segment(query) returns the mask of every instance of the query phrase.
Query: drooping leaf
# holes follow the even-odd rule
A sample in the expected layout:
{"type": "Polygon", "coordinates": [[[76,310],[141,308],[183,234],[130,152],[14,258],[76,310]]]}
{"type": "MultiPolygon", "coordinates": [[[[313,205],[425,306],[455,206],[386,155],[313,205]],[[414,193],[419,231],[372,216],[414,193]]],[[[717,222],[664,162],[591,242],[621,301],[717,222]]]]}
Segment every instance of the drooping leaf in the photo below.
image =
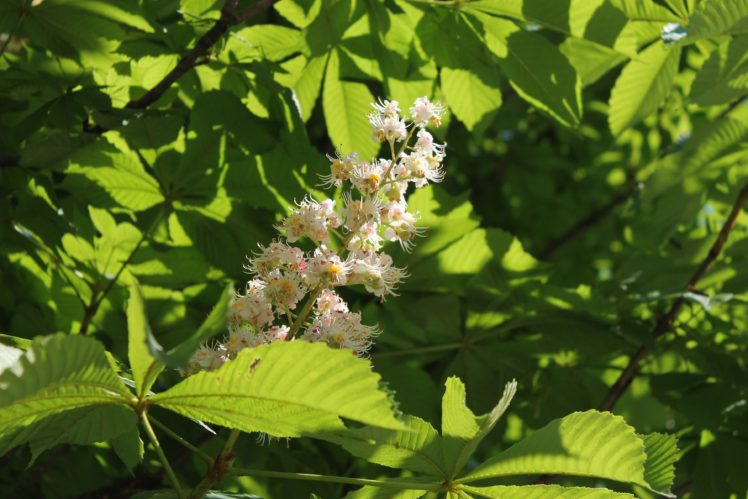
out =
{"type": "Polygon", "coordinates": [[[23,435],[19,435],[19,430],[34,431],[33,425],[47,417],[69,410],[100,404],[125,404],[130,396],[126,388],[111,366],[100,343],[90,338],[58,334],[37,339],[17,362],[0,373],[0,448],[5,450],[24,442],[23,435]]]}
{"type": "Polygon", "coordinates": [[[130,295],[127,308],[128,336],[128,356],[138,394],[142,396],[148,391],[155,381],[159,373],[164,369],[164,365],[151,354],[148,345],[148,341],[154,341],[146,313],[143,295],[138,282],[134,280],[130,287],[130,295]]]}
{"type": "Polygon", "coordinates": [[[613,87],[610,100],[609,123],[610,129],[613,135],[618,135],[657,110],[671,92],[673,83],[677,73],[681,49],[677,47],[668,48],[661,42],[656,42],[646,49],[636,58],[627,64],[613,87]]]}
{"type": "Polygon", "coordinates": [[[675,474],[674,462],[679,458],[679,452],[677,446],[677,440],[673,435],[653,433],[641,436],[644,442],[647,459],[645,466],[645,479],[652,489],[659,491],[668,491],[672,487],[675,474]]]}
{"type": "Polygon", "coordinates": [[[581,98],[581,83],[573,67],[559,49],[542,36],[522,29],[513,22],[479,13],[470,16],[483,27],[485,34],[485,41],[489,50],[498,57],[498,62],[513,88],[525,99],[535,106],[548,113],[560,122],[568,126],[574,126],[579,123],[582,115],[581,98]]]}
{"type": "Polygon", "coordinates": [[[214,371],[195,374],[166,391],[150,398],[152,403],[169,409],[188,417],[250,432],[263,432],[273,436],[290,436],[313,435],[317,433],[341,428],[340,417],[384,428],[400,429],[402,425],[393,415],[386,394],[378,389],[378,375],[372,372],[367,362],[352,356],[350,352],[331,349],[325,345],[299,341],[289,343],[281,342],[242,351],[236,358],[214,371]]]}

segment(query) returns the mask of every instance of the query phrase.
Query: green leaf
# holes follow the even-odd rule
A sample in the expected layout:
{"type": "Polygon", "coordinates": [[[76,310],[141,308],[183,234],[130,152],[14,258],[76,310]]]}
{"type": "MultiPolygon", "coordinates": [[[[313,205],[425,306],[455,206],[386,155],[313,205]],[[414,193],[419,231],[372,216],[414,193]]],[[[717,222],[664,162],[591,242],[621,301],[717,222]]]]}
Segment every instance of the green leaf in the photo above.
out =
{"type": "Polygon", "coordinates": [[[146,313],[144,299],[139,285],[134,278],[130,288],[130,295],[127,307],[128,339],[128,357],[136,386],[138,395],[142,396],[147,393],[165,366],[152,355],[148,345],[149,341],[154,341],[146,313]]]}
{"type": "Polygon", "coordinates": [[[459,488],[476,496],[474,497],[493,499],[628,499],[634,499],[633,494],[614,492],[606,489],[598,488],[572,487],[563,487],[555,485],[498,486],[484,487],[473,487],[464,485],[459,488]]]}
{"type": "Polygon", "coordinates": [[[483,26],[485,41],[489,50],[498,57],[499,65],[515,90],[526,100],[567,126],[576,126],[582,117],[581,94],[581,83],[573,67],[559,49],[542,36],[522,29],[513,22],[479,13],[470,16],[483,26]]]}
{"type": "Polygon", "coordinates": [[[124,404],[131,396],[111,366],[100,343],[90,338],[58,334],[37,339],[14,365],[4,370],[0,375],[0,447],[5,450],[24,442],[23,438],[17,434],[18,430],[33,431],[30,427],[47,417],[69,410],[98,404],[124,404]]]}
{"type": "MultiPolygon", "coordinates": [[[[626,14],[611,2],[592,0],[573,0],[562,2],[543,0],[479,0],[467,3],[464,7],[489,14],[508,17],[521,21],[535,23],[570,36],[588,40],[597,44],[612,48],[623,53],[634,53],[636,40],[630,30],[626,30],[628,20],[626,14]]],[[[673,18],[674,22],[678,20],[677,16],[673,18]]]]}
{"type": "MultiPolygon", "coordinates": [[[[440,71],[441,87],[450,110],[470,131],[474,131],[480,123],[487,121],[491,118],[501,105],[501,93],[499,89],[499,82],[495,75],[488,71],[482,71],[480,75],[470,70],[464,69],[452,69],[444,66],[440,71]]],[[[479,128],[485,128],[485,123],[479,128]]]]}
{"type": "Polygon", "coordinates": [[[711,54],[697,74],[691,86],[690,97],[694,102],[702,106],[706,106],[724,104],[748,94],[748,36],[737,36],[721,44],[711,54]]]}
{"type": "Polygon", "coordinates": [[[606,47],[583,39],[573,38],[567,38],[559,47],[560,52],[566,57],[575,69],[579,77],[583,87],[587,86],[593,83],[613,68],[626,60],[626,56],[606,47]]]}
{"type": "Polygon", "coordinates": [[[446,388],[442,403],[442,433],[444,454],[449,470],[448,477],[453,478],[462,470],[482,440],[493,428],[498,420],[507,409],[516,392],[517,386],[516,380],[506,384],[501,398],[494,408],[486,415],[477,418],[466,405],[466,395],[465,386],[458,377],[449,377],[446,383],[446,388]]]}
{"type": "Polygon", "coordinates": [[[1,372],[15,364],[23,354],[23,350],[3,344],[0,344],[0,372],[1,372]]]}
{"type": "Polygon", "coordinates": [[[125,208],[135,211],[142,211],[164,202],[164,197],[155,178],[145,171],[138,158],[134,152],[122,150],[104,142],[99,142],[74,154],[70,161],[71,165],[66,172],[72,175],[82,175],[103,189],[116,203],[125,208]]]}
{"type": "Polygon", "coordinates": [[[96,406],[79,408],[53,415],[44,419],[37,424],[30,426],[24,436],[29,441],[32,454],[32,463],[43,452],[48,449],[61,444],[90,445],[99,442],[106,442],[116,439],[125,433],[134,432],[137,436],[137,418],[134,411],[126,407],[111,405],[96,406]]]}
{"type": "Polygon", "coordinates": [[[609,125],[613,135],[617,135],[634,125],[658,109],[664,102],[670,93],[677,73],[681,50],[679,47],[666,48],[662,42],[658,41],[643,51],[638,57],[627,64],[613,87],[610,100],[609,125]]]}
{"type": "Polygon", "coordinates": [[[662,484],[660,471],[647,472],[647,465],[652,463],[658,469],[666,463],[672,464],[676,456],[667,455],[660,458],[659,450],[649,464],[645,443],[621,417],[595,411],[577,412],[552,422],[498,455],[485,462],[458,482],[470,482],[483,479],[514,475],[561,474],[568,475],[591,476],[639,485],[663,495],[670,496],[669,489],[655,489],[662,484]],[[647,475],[657,478],[655,484],[647,482],[647,475]]]}
{"type": "Polygon", "coordinates": [[[132,471],[135,466],[142,461],[144,454],[144,446],[139,434],[137,425],[126,426],[125,430],[110,441],[111,446],[119,458],[124,463],[128,470],[132,471]]]}
{"type": "Polygon", "coordinates": [[[340,417],[384,428],[399,429],[403,426],[394,417],[386,394],[378,389],[379,376],[372,372],[368,362],[353,356],[348,351],[331,349],[325,345],[298,341],[294,342],[280,342],[240,352],[236,358],[214,371],[195,374],[166,391],[150,398],[151,403],[167,408],[188,417],[248,432],[263,432],[272,436],[287,437],[310,435],[341,428],[340,417]]]}
{"type": "Polygon", "coordinates": [[[447,477],[447,470],[444,464],[440,438],[438,432],[427,422],[417,417],[408,415],[403,418],[404,429],[396,431],[373,427],[337,432],[325,438],[331,441],[337,443],[353,455],[365,459],[370,462],[393,468],[408,470],[433,476],[447,477]]]}
{"type": "Polygon", "coordinates": [[[236,59],[243,62],[247,59],[266,59],[272,61],[279,61],[296,52],[301,51],[301,35],[299,30],[277,25],[256,25],[233,32],[227,44],[226,50],[231,52],[236,59]]]}
{"type": "Polygon", "coordinates": [[[198,329],[178,345],[167,352],[163,348],[151,334],[147,336],[149,355],[153,357],[165,365],[174,368],[182,368],[186,366],[190,358],[200,345],[219,333],[226,331],[226,318],[229,306],[234,295],[233,285],[228,285],[222,292],[216,304],[198,329]]]}
{"type": "Polygon", "coordinates": [[[667,491],[672,487],[675,476],[675,470],[674,463],[679,457],[679,451],[677,447],[677,440],[673,435],[653,433],[641,436],[644,442],[647,459],[645,466],[645,479],[652,489],[659,491],[667,491]]]}
{"type": "Polygon", "coordinates": [[[323,2],[320,0],[281,0],[274,5],[275,10],[293,25],[300,28],[304,28],[313,22],[319,13],[323,2]]]}
{"type": "MultiPolygon", "coordinates": [[[[400,490],[393,488],[383,488],[372,486],[366,486],[348,493],[344,499],[417,499],[425,495],[427,491],[421,490],[400,490]]],[[[416,482],[420,481],[409,477],[404,479],[389,479],[385,481],[395,484],[399,481],[404,482],[416,482]]]]}
{"type": "Polygon", "coordinates": [[[731,34],[745,34],[748,29],[748,0],[741,0],[719,1],[701,1],[690,17],[687,29],[687,36],[686,41],[693,41],[703,38],[731,34]]]}
{"type": "Polygon", "coordinates": [[[338,56],[337,52],[332,52],[328,61],[323,91],[323,110],[329,134],[334,146],[344,153],[358,152],[364,160],[374,156],[380,150],[380,144],[373,139],[371,127],[366,118],[372,110],[371,105],[374,99],[371,93],[365,85],[361,83],[348,82],[340,80],[338,56]]]}

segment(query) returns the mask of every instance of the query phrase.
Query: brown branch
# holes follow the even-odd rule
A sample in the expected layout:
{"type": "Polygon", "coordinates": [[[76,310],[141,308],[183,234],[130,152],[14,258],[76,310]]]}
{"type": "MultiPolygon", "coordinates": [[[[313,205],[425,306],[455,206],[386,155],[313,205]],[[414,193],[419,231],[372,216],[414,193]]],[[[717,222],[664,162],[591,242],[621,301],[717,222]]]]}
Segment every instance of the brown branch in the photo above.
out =
{"type": "Polygon", "coordinates": [[[139,98],[128,102],[125,107],[131,109],[144,109],[156,101],[179,79],[192,68],[198,64],[200,59],[208,54],[212,46],[222,38],[232,26],[243,23],[250,17],[257,14],[272,5],[276,0],[261,0],[237,14],[235,10],[238,0],[226,0],[219,18],[213,26],[197,41],[196,45],[183,56],[176,65],[161,81],[139,98]]]}
{"type": "Polygon", "coordinates": [[[606,204],[590,212],[587,216],[561,235],[550,242],[538,255],[538,259],[545,260],[551,258],[556,251],[603,220],[612,213],[615,208],[629,199],[637,189],[636,184],[629,186],[626,190],[616,195],[606,204]]]}
{"type": "MultiPolygon", "coordinates": [[[[748,201],[748,183],[741,190],[721,230],[707,255],[686,284],[684,292],[673,303],[667,313],[659,318],[651,334],[653,341],[672,329],[673,322],[685,302],[685,292],[693,290],[709,268],[719,256],[735,224],[740,213],[748,201]]],[[[630,359],[628,364],[614,384],[610,388],[603,401],[597,409],[610,412],[640,371],[641,361],[650,353],[650,347],[642,344],[630,359]]]]}

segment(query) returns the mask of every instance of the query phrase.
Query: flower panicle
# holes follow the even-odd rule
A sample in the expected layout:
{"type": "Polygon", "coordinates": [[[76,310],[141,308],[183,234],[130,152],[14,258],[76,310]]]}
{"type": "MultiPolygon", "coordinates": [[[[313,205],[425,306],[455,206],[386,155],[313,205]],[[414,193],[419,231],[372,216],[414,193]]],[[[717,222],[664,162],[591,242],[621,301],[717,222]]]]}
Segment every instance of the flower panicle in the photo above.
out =
{"type": "Polygon", "coordinates": [[[410,251],[427,229],[419,224],[419,213],[408,209],[407,192],[444,180],[443,163],[447,145],[438,143],[425,127],[441,125],[445,107],[420,96],[404,114],[397,101],[377,99],[368,117],[374,140],[388,144],[390,156],[366,159],[354,152],[329,154],[330,172],[320,177],[322,187],[342,190],[339,204],[330,198],[319,201],[309,195],[297,202],[289,214],[276,226],[281,236],[266,246],[262,245],[248,258],[244,267],[251,277],[243,291],[235,295],[228,310],[228,331],[223,340],[202,346],[192,357],[184,375],[204,370],[212,370],[233,359],[241,350],[278,341],[298,340],[324,343],[334,348],[347,349],[357,356],[366,356],[380,332],[377,327],[363,324],[360,312],[353,311],[337,291],[343,287],[359,286],[383,302],[390,296],[397,296],[398,287],[408,275],[405,269],[394,265],[393,257],[383,250],[387,242],[397,242],[404,251],[410,251]],[[306,240],[312,241],[314,249],[306,251],[296,245],[306,240]]]}

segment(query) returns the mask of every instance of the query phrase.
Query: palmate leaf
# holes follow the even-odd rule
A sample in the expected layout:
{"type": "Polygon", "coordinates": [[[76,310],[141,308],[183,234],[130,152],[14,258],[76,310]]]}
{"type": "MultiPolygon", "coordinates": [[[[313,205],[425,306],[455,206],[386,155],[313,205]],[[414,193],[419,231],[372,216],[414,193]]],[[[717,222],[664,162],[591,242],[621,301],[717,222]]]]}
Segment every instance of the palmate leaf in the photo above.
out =
{"type": "Polygon", "coordinates": [[[647,445],[621,417],[596,411],[578,412],[552,422],[498,455],[485,462],[458,482],[466,483],[489,478],[517,475],[558,474],[596,477],[640,485],[663,495],[671,496],[663,470],[672,465],[676,457],[670,450],[669,444],[653,437],[649,446],[653,453],[650,459],[647,454],[647,445]]]}
{"type": "Polygon", "coordinates": [[[90,338],[57,334],[36,340],[17,362],[0,373],[0,449],[6,449],[24,442],[18,435],[19,430],[32,431],[31,426],[47,417],[69,410],[100,404],[124,404],[130,397],[128,391],[111,366],[100,343],[90,338]]]}
{"type": "Polygon", "coordinates": [[[671,92],[674,80],[677,73],[681,50],[680,47],[666,48],[663,42],[658,41],[647,48],[636,58],[627,64],[613,87],[610,100],[609,123],[610,129],[613,135],[617,135],[634,125],[655,111],[665,100],[671,92]]]}
{"type": "Polygon", "coordinates": [[[299,341],[276,343],[240,352],[235,360],[227,363],[215,371],[199,373],[190,377],[166,391],[150,398],[151,403],[167,408],[185,416],[249,432],[263,432],[277,437],[315,436],[318,432],[342,429],[341,417],[384,428],[399,429],[403,426],[393,415],[387,395],[378,388],[379,376],[372,372],[368,362],[354,357],[348,351],[334,350],[324,345],[299,341]]]}
{"type": "Polygon", "coordinates": [[[499,486],[482,487],[463,486],[459,487],[477,498],[500,499],[634,499],[633,494],[614,492],[606,489],[578,487],[565,487],[554,485],[499,486]]]}

